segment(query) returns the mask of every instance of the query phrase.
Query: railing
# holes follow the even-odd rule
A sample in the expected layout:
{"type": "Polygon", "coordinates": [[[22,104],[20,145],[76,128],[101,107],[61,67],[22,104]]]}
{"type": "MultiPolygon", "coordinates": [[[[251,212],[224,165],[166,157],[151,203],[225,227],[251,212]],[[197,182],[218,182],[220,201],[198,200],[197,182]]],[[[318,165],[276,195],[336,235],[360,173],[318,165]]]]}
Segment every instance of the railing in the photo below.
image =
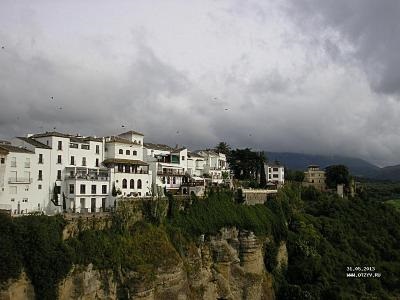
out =
{"type": "Polygon", "coordinates": [[[157,170],[157,175],[181,175],[181,176],[185,175],[185,172],[182,170],[157,170]]]}
{"type": "Polygon", "coordinates": [[[88,174],[76,174],[70,175],[71,174],[65,176],[65,178],[66,180],[71,179],[90,180],[95,181],[93,180],[102,181],[108,181],[109,179],[108,175],[100,175],[94,174],[96,175],[88,174]]]}
{"type": "Polygon", "coordinates": [[[10,177],[8,181],[8,183],[14,184],[17,183],[32,183],[32,178],[16,177],[10,177]]]}
{"type": "Polygon", "coordinates": [[[142,170],[132,171],[128,172],[124,170],[123,171],[119,170],[117,170],[116,173],[120,173],[135,174],[147,174],[150,172],[147,170],[142,170]]]}

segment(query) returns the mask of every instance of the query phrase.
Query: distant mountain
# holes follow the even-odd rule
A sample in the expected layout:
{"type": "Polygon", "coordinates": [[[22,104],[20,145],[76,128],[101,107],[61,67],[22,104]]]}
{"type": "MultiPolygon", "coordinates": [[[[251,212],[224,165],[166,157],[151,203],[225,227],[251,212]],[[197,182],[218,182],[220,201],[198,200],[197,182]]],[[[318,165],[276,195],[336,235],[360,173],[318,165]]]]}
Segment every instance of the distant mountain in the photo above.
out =
{"type": "Polygon", "coordinates": [[[266,155],[269,161],[273,161],[278,160],[289,169],[296,170],[305,170],[308,165],[314,164],[319,165],[322,169],[330,165],[341,164],[346,165],[349,169],[351,174],[355,176],[378,179],[377,178],[396,180],[400,180],[400,165],[397,166],[381,168],[366,161],[358,158],[339,156],[333,156],[315,155],[298,153],[280,152],[265,152],[266,155]],[[383,174],[385,178],[382,178],[383,174]]]}
{"type": "Polygon", "coordinates": [[[395,166],[390,166],[384,167],[380,169],[380,174],[379,174],[382,179],[394,180],[395,181],[400,181],[400,165],[393,165],[395,166]]]}

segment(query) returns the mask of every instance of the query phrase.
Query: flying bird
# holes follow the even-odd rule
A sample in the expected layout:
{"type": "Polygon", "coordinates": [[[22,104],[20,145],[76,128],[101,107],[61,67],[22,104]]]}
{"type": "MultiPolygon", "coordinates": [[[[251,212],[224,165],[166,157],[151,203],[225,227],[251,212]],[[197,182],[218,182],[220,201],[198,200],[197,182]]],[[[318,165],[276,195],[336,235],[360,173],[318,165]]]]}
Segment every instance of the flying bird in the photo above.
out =
{"type": "Polygon", "coordinates": [[[122,128],[125,128],[125,125],[121,125],[122,128]]]}
{"type": "Polygon", "coordinates": [[[54,99],[53,95],[52,97],[51,95],[51,99],[54,99]]]}
{"type": "Polygon", "coordinates": [[[0,48],[5,49],[5,47],[3,46],[0,48]]]}
{"type": "Polygon", "coordinates": [[[178,131],[177,129],[176,134],[179,134],[179,130],[178,131]]]}
{"type": "Polygon", "coordinates": [[[227,108],[223,109],[226,111],[229,109],[227,108]]]}
{"type": "Polygon", "coordinates": [[[58,107],[59,110],[62,110],[62,107],[58,107]]]}

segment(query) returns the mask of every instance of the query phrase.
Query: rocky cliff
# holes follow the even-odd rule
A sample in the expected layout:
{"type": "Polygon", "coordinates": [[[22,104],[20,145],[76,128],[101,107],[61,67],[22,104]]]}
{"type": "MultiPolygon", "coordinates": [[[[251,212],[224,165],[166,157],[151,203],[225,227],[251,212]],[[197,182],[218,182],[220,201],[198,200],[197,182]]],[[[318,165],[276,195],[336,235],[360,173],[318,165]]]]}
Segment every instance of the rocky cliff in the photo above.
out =
{"type": "MultiPolygon", "coordinates": [[[[167,269],[159,269],[151,280],[144,279],[138,273],[130,271],[120,271],[118,275],[111,271],[95,270],[92,265],[86,266],[74,266],[67,277],[59,286],[59,299],[140,299],[144,300],[157,299],[269,299],[275,299],[272,283],[272,276],[265,270],[263,242],[250,231],[238,230],[234,228],[224,228],[216,235],[203,238],[196,245],[192,244],[179,264],[167,269]]],[[[18,280],[8,282],[0,291],[0,299],[34,299],[33,287],[24,273],[18,280]]],[[[277,261],[282,265],[287,264],[287,253],[285,244],[281,243],[278,253],[277,261]]]]}

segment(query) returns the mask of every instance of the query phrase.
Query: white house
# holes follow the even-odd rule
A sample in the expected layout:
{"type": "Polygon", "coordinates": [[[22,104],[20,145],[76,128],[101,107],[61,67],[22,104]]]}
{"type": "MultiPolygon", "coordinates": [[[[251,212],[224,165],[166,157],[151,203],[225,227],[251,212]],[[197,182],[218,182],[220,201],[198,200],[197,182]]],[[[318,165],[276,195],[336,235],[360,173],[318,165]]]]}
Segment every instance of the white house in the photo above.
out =
{"type": "Polygon", "coordinates": [[[158,193],[161,190],[167,189],[165,190],[172,192],[176,192],[180,189],[187,171],[187,158],[188,156],[186,148],[173,148],[166,145],[160,144],[144,143],[144,160],[148,163],[153,175],[153,191],[158,193]]]}
{"type": "Polygon", "coordinates": [[[115,184],[115,188],[120,191],[122,196],[129,197],[134,197],[152,196],[152,173],[149,169],[149,164],[143,160],[143,134],[134,131],[130,131],[117,136],[105,137],[105,159],[103,163],[110,171],[110,182],[112,182],[111,189],[115,184]]]}
{"type": "Polygon", "coordinates": [[[221,184],[225,182],[230,181],[230,171],[228,167],[226,156],[225,154],[221,153],[211,150],[200,150],[195,152],[204,158],[205,163],[203,173],[209,175],[213,184],[221,184]]]}
{"type": "Polygon", "coordinates": [[[284,177],[285,175],[284,170],[284,166],[280,164],[277,162],[273,163],[268,163],[264,164],[267,182],[275,184],[279,186],[283,185],[284,183],[284,177]]]}
{"type": "Polygon", "coordinates": [[[35,153],[35,149],[32,151],[24,148],[2,143],[0,146],[0,209],[9,211],[12,214],[20,214],[35,211],[44,212],[48,203],[48,195],[49,191],[47,185],[42,183],[41,178],[37,176],[39,170],[37,161],[38,153],[35,153]]]}

